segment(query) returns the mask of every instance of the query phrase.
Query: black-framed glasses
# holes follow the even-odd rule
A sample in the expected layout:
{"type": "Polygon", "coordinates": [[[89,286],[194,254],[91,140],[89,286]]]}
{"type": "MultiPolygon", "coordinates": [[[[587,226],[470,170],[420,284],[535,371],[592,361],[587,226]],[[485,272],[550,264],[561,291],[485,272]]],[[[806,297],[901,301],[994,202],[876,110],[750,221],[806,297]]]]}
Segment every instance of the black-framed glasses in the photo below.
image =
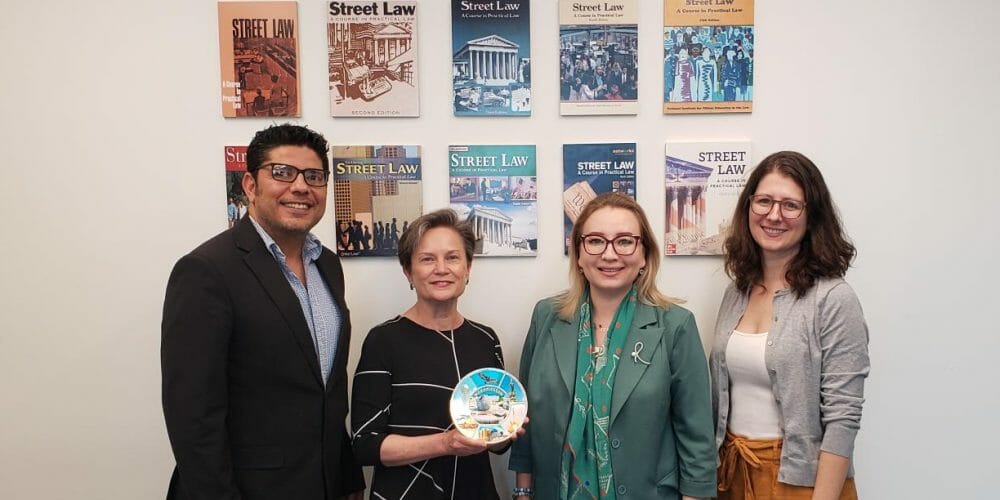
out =
{"type": "Polygon", "coordinates": [[[602,255],[606,250],[610,241],[613,250],[620,256],[628,256],[634,254],[636,249],[641,241],[641,237],[637,235],[627,234],[618,235],[611,239],[606,238],[601,234],[592,233],[581,236],[582,247],[587,254],[594,255],[602,255]]]}
{"type": "Polygon", "coordinates": [[[767,195],[752,195],[749,200],[751,210],[754,214],[761,215],[769,215],[776,204],[779,208],[779,213],[783,218],[790,219],[796,219],[801,216],[805,208],[805,203],[801,201],[792,199],[777,200],[767,195]]]}
{"type": "Polygon", "coordinates": [[[269,170],[273,179],[282,182],[290,183],[294,182],[297,177],[301,173],[307,185],[315,187],[321,187],[327,185],[329,177],[329,173],[321,169],[300,169],[290,165],[279,163],[267,163],[260,167],[261,171],[265,169],[269,170]]]}

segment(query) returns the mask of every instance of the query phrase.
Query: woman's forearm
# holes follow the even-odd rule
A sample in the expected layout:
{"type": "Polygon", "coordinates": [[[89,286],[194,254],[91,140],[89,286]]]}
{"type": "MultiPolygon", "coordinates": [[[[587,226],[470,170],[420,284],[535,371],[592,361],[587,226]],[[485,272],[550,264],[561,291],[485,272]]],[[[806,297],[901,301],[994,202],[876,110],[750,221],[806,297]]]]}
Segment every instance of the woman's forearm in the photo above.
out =
{"type": "Polygon", "coordinates": [[[844,485],[849,467],[849,459],[832,453],[825,452],[821,452],[819,459],[817,470],[817,474],[812,499],[815,500],[836,500],[839,498],[844,485]]]}

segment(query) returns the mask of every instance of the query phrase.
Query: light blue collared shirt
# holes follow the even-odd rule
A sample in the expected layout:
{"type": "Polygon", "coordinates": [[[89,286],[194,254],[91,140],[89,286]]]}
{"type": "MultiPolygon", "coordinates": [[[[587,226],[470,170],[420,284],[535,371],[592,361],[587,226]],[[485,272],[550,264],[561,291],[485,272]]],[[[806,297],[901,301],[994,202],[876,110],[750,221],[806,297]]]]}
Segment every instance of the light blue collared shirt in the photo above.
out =
{"type": "Polygon", "coordinates": [[[287,264],[286,257],[275,241],[254,219],[250,217],[254,227],[278,263],[285,277],[298,299],[311,334],[318,357],[324,385],[329,378],[336,351],[342,319],[331,292],[319,271],[316,262],[322,252],[322,244],[314,234],[308,232],[302,251],[302,258],[306,276],[306,285],[302,283],[287,264]]]}

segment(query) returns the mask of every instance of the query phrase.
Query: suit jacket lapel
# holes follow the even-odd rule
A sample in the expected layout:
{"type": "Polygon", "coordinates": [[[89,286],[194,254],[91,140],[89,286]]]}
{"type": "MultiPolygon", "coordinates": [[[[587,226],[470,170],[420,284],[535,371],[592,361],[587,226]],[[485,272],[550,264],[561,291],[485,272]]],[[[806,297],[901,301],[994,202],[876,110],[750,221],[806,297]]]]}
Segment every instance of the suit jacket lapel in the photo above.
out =
{"type": "Polygon", "coordinates": [[[639,302],[636,307],[634,318],[628,334],[622,355],[616,370],[612,399],[612,407],[610,417],[610,424],[614,423],[616,417],[635,388],[647,367],[645,363],[637,360],[632,354],[637,351],[640,343],[642,347],[641,352],[637,354],[642,360],[651,363],[664,361],[651,359],[662,337],[662,331],[657,326],[657,317],[655,308],[639,302]]]}
{"type": "Polygon", "coordinates": [[[323,385],[318,358],[312,337],[302,311],[301,305],[274,257],[264,245],[262,240],[248,217],[244,217],[237,226],[234,233],[237,247],[246,252],[244,261],[255,275],[280,312],[299,346],[307,364],[318,382],[323,385]]]}
{"type": "Polygon", "coordinates": [[[340,314],[340,329],[338,333],[338,338],[335,357],[332,367],[330,376],[326,386],[327,390],[335,385],[342,374],[346,374],[346,366],[349,349],[351,327],[349,311],[346,305],[343,272],[337,256],[324,247],[322,254],[316,261],[317,267],[333,297],[340,314]]]}
{"type": "Polygon", "coordinates": [[[565,383],[569,395],[571,400],[575,390],[575,384],[578,347],[578,334],[577,327],[580,319],[576,314],[572,321],[566,321],[557,317],[551,329],[551,337],[559,371],[565,383]]]}

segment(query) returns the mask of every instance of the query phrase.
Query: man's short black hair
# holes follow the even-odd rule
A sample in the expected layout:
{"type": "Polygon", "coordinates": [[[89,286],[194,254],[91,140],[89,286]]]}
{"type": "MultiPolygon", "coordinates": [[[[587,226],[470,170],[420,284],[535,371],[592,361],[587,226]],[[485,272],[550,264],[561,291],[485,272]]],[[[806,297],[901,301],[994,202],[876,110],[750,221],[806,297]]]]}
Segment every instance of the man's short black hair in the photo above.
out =
{"type": "Polygon", "coordinates": [[[286,123],[287,124],[273,125],[256,133],[253,139],[248,146],[246,159],[247,169],[256,179],[256,173],[261,167],[267,158],[268,153],[275,148],[282,146],[304,146],[314,151],[321,160],[323,170],[329,173],[328,143],[322,135],[303,126],[286,123]]]}

